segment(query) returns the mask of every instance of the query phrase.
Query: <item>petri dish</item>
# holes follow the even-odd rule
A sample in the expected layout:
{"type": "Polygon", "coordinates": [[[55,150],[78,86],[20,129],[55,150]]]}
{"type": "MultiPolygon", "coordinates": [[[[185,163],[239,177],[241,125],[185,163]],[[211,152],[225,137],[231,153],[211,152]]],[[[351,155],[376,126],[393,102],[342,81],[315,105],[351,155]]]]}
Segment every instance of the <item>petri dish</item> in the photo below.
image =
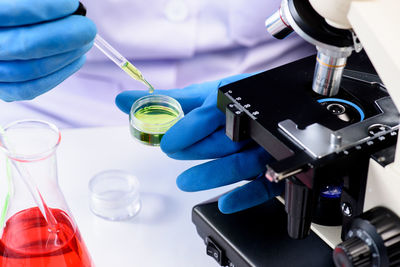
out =
{"type": "Polygon", "coordinates": [[[163,95],[148,95],[139,99],[132,105],[129,117],[130,121],[130,132],[135,139],[144,144],[151,146],[159,146],[162,138],[167,130],[171,127],[184,116],[182,109],[178,101],[171,97],[163,95]]]}
{"type": "Polygon", "coordinates": [[[121,170],[107,170],[96,175],[89,181],[90,199],[90,208],[93,213],[98,216],[105,219],[114,221],[131,219],[139,213],[141,206],[139,187],[139,182],[137,178],[129,173],[121,170]]]}

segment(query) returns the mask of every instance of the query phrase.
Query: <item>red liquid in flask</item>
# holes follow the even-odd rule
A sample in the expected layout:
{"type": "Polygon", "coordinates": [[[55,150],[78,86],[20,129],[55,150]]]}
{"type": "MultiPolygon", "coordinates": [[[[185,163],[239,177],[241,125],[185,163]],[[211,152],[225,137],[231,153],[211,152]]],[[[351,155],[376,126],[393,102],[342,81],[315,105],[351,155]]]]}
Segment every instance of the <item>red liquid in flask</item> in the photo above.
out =
{"type": "Polygon", "coordinates": [[[70,266],[79,267],[86,267],[93,266],[90,256],[81,238],[78,230],[74,225],[69,216],[63,211],[59,209],[50,209],[57,222],[55,226],[50,227],[40,212],[39,208],[35,207],[20,211],[11,217],[6,223],[0,242],[0,266],[5,266],[9,267],[18,266],[22,266],[37,267],[35,266],[58,267],[70,266]]]}

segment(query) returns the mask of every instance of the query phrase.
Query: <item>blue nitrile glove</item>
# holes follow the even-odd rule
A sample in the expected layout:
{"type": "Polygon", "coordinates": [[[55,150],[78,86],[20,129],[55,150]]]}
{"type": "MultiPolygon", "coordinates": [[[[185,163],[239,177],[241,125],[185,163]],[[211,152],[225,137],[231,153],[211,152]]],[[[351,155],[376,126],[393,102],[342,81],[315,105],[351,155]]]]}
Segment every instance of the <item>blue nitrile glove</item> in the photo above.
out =
{"type": "Polygon", "coordinates": [[[6,101],[23,100],[31,99],[49,90],[57,85],[80,68],[84,62],[84,54],[91,48],[96,32],[96,27],[87,17],[72,15],[77,9],[79,4],[78,0],[0,0],[0,98],[6,101]]]}
{"type": "MultiPolygon", "coordinates": [[[[225,134],[225,115],[216,107],[217,97],[217,89],[221,86],[245,78],[248,74],[229,77],[223,80],[188,86],[184,89],[166,90],[156,90],[155,94],[169,95],[179,101],[186,115],[165,133],[161,141],[161,148],[170,158],[191,160],[200,159],[218,159],[192,167],[178,176],[177,185],[182,191],[196,191],[209,189],[234,183],[246,179],[250,179],[265,171],[265,166],[270,159],[270,155],[263,149],[250,140],[237,143],[230,140],[225,134]]],[[[282,184],[269,183],[262,174],[252,181],[226,194],[219,199],[219,209],[224,213],[233,213],[260,204],[281,193],[283,189],[282,184]]],[[[123,112],[128,113],[134,101],[147,93],[143,91],[128,91],[117,95],[116,104],[123,112]]]]}

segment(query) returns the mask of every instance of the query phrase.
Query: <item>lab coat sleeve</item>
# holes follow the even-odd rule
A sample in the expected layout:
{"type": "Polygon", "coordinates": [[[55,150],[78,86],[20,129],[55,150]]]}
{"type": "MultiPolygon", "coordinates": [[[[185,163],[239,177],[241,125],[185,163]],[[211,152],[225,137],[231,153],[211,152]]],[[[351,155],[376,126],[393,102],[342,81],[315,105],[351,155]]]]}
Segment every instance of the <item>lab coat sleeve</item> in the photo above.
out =
{"type": "Polygon", "coordinates": [[[254,0],[250,1],[242,0],[237,1],[230,1],[229,6],[229,23],[228,25],[230,33],[230,38],[237,44],[248,47],[252,47],[260,43],[267,41],[274,37],[269,35],[264,26],[266,18],[278,9],[281,1],[271,0],[254,0]]]}

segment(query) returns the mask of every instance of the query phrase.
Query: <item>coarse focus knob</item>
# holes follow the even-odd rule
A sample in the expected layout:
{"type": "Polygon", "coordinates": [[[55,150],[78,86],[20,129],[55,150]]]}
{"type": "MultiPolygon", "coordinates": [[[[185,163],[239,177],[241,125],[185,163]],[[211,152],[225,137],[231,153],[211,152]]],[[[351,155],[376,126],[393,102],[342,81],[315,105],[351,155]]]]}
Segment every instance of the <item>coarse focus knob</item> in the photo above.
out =
{"type": "Polygon", "coordinates": [[[347,234],[346,240],[336,247],[333,254],[333,258],[336,266],[345,267],[365,267],[369,266],[374,267],[400,266],[400,220],[398,216],[387,208],[381,207],[376,207],[366,212],[355,219],[352,224],[350,229],[347,234]]]}
{"type": "Polygon", "coordinates": [[[370,266],[372,265],[371,260],[371,251],[368,245],[361,239],[357,237],[353,237],[348,239],[336,247],[334,251],[334,261],[337,266],[346,267],[370,266]]]}

